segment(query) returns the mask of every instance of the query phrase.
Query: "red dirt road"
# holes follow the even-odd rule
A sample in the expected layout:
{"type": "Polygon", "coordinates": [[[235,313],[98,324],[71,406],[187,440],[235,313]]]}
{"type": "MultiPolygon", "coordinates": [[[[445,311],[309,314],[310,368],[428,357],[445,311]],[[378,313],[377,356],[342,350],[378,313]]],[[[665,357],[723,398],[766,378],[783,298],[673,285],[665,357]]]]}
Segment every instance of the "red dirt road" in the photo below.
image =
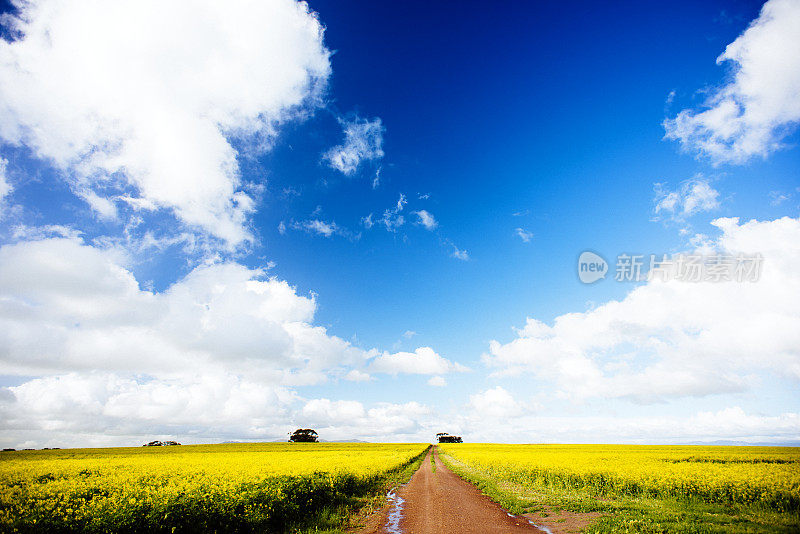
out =
{"type": "Polygon", "coordinates": [[[435,452],[436,472],[432,468],[429,452],[420,468],[406,485],[398,489],[397,494],[403,501],[401,514],[397,522],[397,507],[391,503],[381,514],[371,519],[366,527],[359,532],[363,534],[496,534],[539,533],[544,532],[528,523],[526,519],[508,515],[501,507],[487,498],[473,485],[463,480],[443,465],[435,452]]]}

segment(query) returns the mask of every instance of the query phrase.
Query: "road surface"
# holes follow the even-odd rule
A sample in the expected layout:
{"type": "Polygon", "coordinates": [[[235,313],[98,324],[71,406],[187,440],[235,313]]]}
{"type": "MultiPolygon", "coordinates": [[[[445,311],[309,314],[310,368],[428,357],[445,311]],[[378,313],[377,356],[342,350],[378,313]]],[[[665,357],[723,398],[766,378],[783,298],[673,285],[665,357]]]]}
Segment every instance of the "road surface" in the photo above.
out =
{"type": "Polygon", "coordinates": [[[524,518],[509,515],[504,509],[480,493],[476,487],[460,478],[444,466],[433,447],[418,470],[407,484],[399,488],[387,507],[380,513],[368,519],[366,526],[358,532],[365,534],[493,534],[541,533],[546,532],[533,526],[524,518]],[[434,473],[430,459],[430,454],[434,454],[436,469],[434,473]]]}

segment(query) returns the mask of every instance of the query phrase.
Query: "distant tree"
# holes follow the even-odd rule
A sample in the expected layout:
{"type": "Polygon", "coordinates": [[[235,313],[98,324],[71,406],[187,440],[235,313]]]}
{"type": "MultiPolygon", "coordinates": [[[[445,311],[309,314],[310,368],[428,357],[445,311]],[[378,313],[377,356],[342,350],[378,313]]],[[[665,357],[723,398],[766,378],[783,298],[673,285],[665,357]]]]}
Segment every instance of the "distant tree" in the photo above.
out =
{"type": "Polygon", "coordinates": [[[316,431],[312,429],[298,429],[291,433],[290,434],[289,442],[308,442],[313,443],[318,441],[318,435],[316,431]]]}
{"type": "Polygon", "coordinates": [[[450,435],[446,433],[437,433],[436,435],[439,443],[463,443],[461,436],[456,436],[450,435]]]}

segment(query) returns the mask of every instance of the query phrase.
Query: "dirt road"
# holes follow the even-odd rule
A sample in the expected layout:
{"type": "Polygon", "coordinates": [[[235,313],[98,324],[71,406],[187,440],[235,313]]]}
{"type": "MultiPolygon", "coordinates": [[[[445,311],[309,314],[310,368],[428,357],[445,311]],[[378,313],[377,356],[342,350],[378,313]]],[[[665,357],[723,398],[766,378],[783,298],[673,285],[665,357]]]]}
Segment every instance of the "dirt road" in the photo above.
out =
{"type": "Polygon", "coordinates": [[[399,489],[386,510],[370,519],[367,526],[359,532],[363,534],[495,534],[538,533],[545,532],[530,525],[526,519],[508,515],[501,507],[480,493],[476,487],[460,478],[441,463],[437,453],[430,452],[419,469],[407,484],[399,489]],[[430,454],[434,454],[436,469],[434,473],[430,459],[430,454]]]}

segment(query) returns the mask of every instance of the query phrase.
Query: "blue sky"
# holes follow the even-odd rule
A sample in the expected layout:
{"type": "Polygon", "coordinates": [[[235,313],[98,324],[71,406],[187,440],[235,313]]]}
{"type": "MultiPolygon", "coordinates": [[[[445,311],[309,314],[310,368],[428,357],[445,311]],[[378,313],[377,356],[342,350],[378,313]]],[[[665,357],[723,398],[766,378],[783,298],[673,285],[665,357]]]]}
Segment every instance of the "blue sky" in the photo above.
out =
{"type": "Polygon", "coordinates": [[[796,2],[685,2],[660,5],[571,3],[435,5],[282,1],[159,9],[157,3],[118,2],[93,11],[69,1],[54,11],[46,0],[16,9],[7,5],[0,65],[0,155],[5,163],[0,190],[0,294],[6,333],[0,340],[4,443],[19,445],[135,444],[152,435],[204,442],[227,439],[276,439],[295,426],[315,425],[331,439],[426,440],[439,429],[460,432],[469,440],[493,440],[498,428],[514,422],[512,441],[694,442],[718,440],[783,443],[800,441],[798,305],[787,298],[798,284],[800,93],[796,2]],[[576,277],[577,258],[584,249],[599,252],[613,266],[617,254],[760,253],[766,257],[764,279],[749,285],[615,282],[613,276],[588,286],[576,277]],[[150,35],[137,36],[136,20],[148,24],[150,35]]]}

